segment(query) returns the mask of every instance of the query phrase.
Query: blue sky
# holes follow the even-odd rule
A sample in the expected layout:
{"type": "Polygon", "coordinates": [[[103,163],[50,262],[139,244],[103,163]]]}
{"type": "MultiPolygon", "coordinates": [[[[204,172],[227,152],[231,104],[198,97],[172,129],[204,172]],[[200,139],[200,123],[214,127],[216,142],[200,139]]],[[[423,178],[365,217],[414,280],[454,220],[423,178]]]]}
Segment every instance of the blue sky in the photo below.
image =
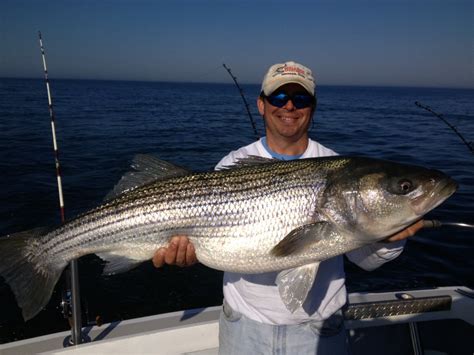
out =
{"type": "Polygon", "coordinates": [[[259,83],[269,65],[288,60],[296,60],[312,68],[320,85],[386,85],[393,86],[474,87],[474,0],[376,0],[274,1],[176,0],[172,1],[116,0],[48,1],[0,0],[0,77],[42,77],[41,59],[36,31],[41,30],[47,54],[48,67],[51,78],[65,78],[211,82],[231,82],[221,63],[229,65],[241,83],[259,83]]]}

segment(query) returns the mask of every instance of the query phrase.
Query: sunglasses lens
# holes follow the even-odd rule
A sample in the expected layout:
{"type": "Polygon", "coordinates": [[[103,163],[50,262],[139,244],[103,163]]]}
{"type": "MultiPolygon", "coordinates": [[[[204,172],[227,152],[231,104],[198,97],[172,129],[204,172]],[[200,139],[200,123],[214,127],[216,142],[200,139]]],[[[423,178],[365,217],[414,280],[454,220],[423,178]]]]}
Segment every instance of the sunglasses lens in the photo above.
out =
{"type": "Polygon", "coordinates": [[[313,99],[311,96],[303,94],[297,94],[292,97],[292,101],[296,108],[301,109],[301,108],[305,108],[311,106],[313,99]]]}
{"type": "Polygon", "coordinates": [[[287,103],[290,98],[287,94],[283,93],[279,93],[277,94],[273,94],[267,97],[267,98],[271,105],[281,108],[282,107],[287,103]]]}
{"type": "Polygon", "coordinates": [[[297,94],[290,96],[285,93],[281,92],[279,93],[273,94],[267,97],[268,102],[272,105],[280,108],[286,105],[290,98],[294,106],[298,109],[305,108],[311,106],[313,102],[313,97],[309,95],[303,94],[297,94]]]}

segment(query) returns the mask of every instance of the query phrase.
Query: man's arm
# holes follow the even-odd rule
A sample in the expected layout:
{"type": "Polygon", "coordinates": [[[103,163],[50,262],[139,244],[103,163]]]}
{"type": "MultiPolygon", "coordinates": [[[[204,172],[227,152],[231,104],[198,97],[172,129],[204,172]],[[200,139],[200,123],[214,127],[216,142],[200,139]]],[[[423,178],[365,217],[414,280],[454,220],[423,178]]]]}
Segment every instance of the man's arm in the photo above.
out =
{"type": "Polygon", "coordinates": [[[348,259],[363,269],[369,271],[376,269],[385,263],[394,259],[399,256],[402,252],[407,238],[412,236],[424,226],[423,220],[420,220],[401,231],[389,237],[383,241],[366,246],[346,253],[348,259]]]}

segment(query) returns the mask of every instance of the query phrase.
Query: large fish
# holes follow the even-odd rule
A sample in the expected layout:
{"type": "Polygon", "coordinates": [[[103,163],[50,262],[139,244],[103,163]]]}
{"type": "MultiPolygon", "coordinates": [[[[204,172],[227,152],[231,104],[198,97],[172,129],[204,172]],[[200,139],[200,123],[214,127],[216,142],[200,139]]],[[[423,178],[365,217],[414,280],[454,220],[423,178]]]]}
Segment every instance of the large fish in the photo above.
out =
{"type": "Polygon", "coordinates": [[[252,157],[240,161],[235,168],[203,173],[190,173],[183,169],[149,156],[138,156],[134,161],[136,172],[127,174],[116,187],[104,204],[49,232],[38,230],[11,235],[0,239],[0,273],[13,290],[25,320],[32,318],[46,305],[63,270],[70,261],[92,252],[108,262],[103,271],[107,274],[123,272],[152,257],[156,249],[167,245],[170,235],[187,234],[194,245],[199,261],[212,268],[241,273],[258,273],[281,270],[277,279],[281,297],[289,310],[294,311],[302,305],[313,282],[320,261],[384,239],[416,221],[451,195],[458,188],[454,181],[439,171],[381,160],[357,157],[334,157],[296,160],[285,162],[252,157]]]}

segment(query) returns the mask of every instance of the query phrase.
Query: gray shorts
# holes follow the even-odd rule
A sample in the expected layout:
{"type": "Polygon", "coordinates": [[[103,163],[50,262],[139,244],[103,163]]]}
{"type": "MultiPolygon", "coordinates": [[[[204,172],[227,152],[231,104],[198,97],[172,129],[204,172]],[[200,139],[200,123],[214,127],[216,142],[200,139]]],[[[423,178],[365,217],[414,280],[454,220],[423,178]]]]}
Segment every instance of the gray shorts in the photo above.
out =
{"type": "Polygon", "coordinates": [[[269,325],[252,320],[235,311],[224,301],[223,309],[220,316],[219,325],[219,355],[262,354],[288,355],[299,354],[317,354],[344,355],[349,354],[348,342],[344,325],[342,314],[338,312],[325,321],[312,321],[300,324],[290,325],[269,325]]]}

